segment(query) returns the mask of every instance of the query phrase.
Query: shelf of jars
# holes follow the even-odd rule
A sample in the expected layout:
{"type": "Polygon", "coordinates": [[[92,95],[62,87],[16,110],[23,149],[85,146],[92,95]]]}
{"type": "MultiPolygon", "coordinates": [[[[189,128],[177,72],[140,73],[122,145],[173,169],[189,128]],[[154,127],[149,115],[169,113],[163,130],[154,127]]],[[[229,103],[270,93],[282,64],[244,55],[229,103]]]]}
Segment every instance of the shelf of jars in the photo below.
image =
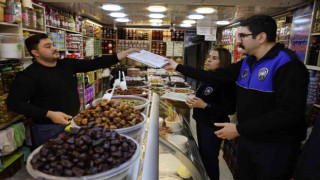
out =
{"type": "Polygon", "coordinates": [[[13,26],[18,27],[19,25],[15,23],[1,22],[0,21],[0,26],[13,26]]]}
{"type": "Polygon", "coordinates": [[[25,31],[37,33],[46,33],[46,31],[41,31],[33,29],[30,29],[24,28],[21,30],[25,31]]]}
{"type": "Polygon", "coordinates": [[[66,29],[52,26],[47,25],[47,27],[54,29],[56,29],[64,31],[73,33],[82,35],[82,32],[78,32],[66,29]]]}

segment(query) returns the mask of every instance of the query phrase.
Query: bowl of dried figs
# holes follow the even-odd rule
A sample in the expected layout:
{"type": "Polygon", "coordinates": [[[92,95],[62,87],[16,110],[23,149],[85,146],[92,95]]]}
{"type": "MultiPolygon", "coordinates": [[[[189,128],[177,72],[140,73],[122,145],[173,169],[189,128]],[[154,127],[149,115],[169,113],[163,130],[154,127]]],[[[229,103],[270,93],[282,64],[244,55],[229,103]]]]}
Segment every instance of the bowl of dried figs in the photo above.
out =
{"type": "Polygon", "coordinates": [[[86,109],[81,111],[77,116],[72,119],[71,123],[72,127],[77,127],[77,128],[85,126],[90,123],[94,122],[103,126],[108,129],[114,130],[121,134],[124,134],[136,139],[140,134],[146,122],[146,116],[137,109],[135,109],[131,106],[126,104],[121,104],[120,102],[110,101],[104,99],[90,106],[86,109]]]}
{"type": "Polygon", "coordinates": [[[36,178],[41,177],[47,179],[52,179],[77,180],[81,179],[92,180],[101,179],[116,180],[125,178],[129,169],[139,158],[141,152],[141,148],[137,142],[129,136],[121,135],[115,131],[107,129],[100,125],[93,122],[81,128],[71,128],[69,132],[61,133],[58,138],[50,140],[32,152],[28,158],[26,168],[30,175],[36,178]]]}

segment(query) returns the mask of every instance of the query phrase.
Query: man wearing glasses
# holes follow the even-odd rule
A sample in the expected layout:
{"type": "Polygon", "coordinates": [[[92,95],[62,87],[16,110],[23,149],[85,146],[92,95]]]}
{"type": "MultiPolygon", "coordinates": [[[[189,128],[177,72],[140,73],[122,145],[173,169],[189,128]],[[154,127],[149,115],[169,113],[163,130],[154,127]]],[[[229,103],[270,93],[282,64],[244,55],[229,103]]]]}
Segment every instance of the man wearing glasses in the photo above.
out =
{"type": "Polygon", "coordinates": [[[237,114],[239,123],[237,125],[232,123],[215,123],[215,126],[223,127],[220,131],[212,132],[222,139],[232,139],[239,136],[239,180],[282,180],[291,178],[295,159],[299,151],[300,142],[305,139],[306,131],[306,127],[304,119],[308,84],[309,79],[307,70],[303,63],[299,61],[295,53],[288,49],[284,48],[284,45],[275,42],[277,28],[276,23],[270,16],[264,15],[256,15],[241,22],[238,32],[237,46],[241,47],[243,53],[248,55],[245,59],[224,69],[219,69],[213,72],[197,69],[187,66],[180,65],[169,59],[169,63],[165,68],[179,71],[186,76],[209,83],[237,81],[237,114]]]}

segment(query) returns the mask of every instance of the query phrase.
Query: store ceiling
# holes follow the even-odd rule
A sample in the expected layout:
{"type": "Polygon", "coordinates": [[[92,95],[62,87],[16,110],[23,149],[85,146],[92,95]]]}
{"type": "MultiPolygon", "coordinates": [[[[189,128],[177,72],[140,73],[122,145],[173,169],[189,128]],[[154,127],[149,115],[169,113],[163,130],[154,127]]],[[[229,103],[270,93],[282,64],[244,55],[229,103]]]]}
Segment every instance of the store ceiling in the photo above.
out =
{"type": "MultiPolygon", "coordinates": [[[[182,21],[187,19],[187,16],[195,12],[194,10],[199,7],[210,7],[214,8],[218,11],[205,17],[207,17],[216,20],[227,20],[234,22],[251,16],[255,14],[266,14],[274,16],[288,11],[300,5],[312,1],[298,0],[236,0],[185,0],[181,1],[165,0],[160,1],[150,0],[111,0],[107,1],[103,0],[90,0],[89,4],[87,0],[64,0],[39,0],[42,2],[63,11],[78,12],[83,16],[96,20],[100,23],[121,26],[144,27],[150,27],[149,17],[147,16],[151,13],[146,9],[149,5],[161,5],[166,7],[167,11],[164,12],[165,18],[163,18],[163,26],[168,27],[173,22],[177,28],[182,21]],[[126,13],[131,21],[127,23],[114,22],[114,18],[108,15],[110,12],[102,9],[101,6],[107,3],[111,3],[118,4],[124,8],[120,11],[126,13]]],[[[195,29],[195,26],[191,27],[195,29]]]]}

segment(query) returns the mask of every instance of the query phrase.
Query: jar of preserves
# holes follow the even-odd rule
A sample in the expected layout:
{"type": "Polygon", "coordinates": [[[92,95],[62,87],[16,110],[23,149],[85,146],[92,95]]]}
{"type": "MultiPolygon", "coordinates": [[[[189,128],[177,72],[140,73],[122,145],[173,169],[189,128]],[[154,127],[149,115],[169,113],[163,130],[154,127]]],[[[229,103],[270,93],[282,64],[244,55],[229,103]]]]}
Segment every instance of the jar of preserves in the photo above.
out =
{"type": "Polygon", "coordinates": [[[36,15],[36,28],[37,30],[44,31],[44,18],[43,11],[40,9],[35,9],[36,15]]]}
{"type": "Polygon", "coordinates": [[[3,85],[4,93],[8,93],[10,90],[14,82],[15,76],[15,74],[13,70],[12,71],[12,67],[7,67],[2,69],[1,68],[2,81],[3,85]]]}
{"type": "Polygon", "coordinates": [[[4,123],[9,121],[9,116],[8,109],[6,104],[7,94],[0,96],[0,123],[4,123]]]}
{"type": "Polygon", "coordinates": [[[32,21],[29,21],[29,8],[25,7],[23,7],[22,10],[22,22],[23,28],[28,28],[29,30],[30,26],[30,22],[32,21]]]}
{"type": "Polygon", "coordinates": [[[28,14],[28,18],[29,28],[32,29],[36,29],[36,24],[37,24],[36,20],[37,21],[36,17],[36,13],[33,9],[29,9],[28,14]]]}

